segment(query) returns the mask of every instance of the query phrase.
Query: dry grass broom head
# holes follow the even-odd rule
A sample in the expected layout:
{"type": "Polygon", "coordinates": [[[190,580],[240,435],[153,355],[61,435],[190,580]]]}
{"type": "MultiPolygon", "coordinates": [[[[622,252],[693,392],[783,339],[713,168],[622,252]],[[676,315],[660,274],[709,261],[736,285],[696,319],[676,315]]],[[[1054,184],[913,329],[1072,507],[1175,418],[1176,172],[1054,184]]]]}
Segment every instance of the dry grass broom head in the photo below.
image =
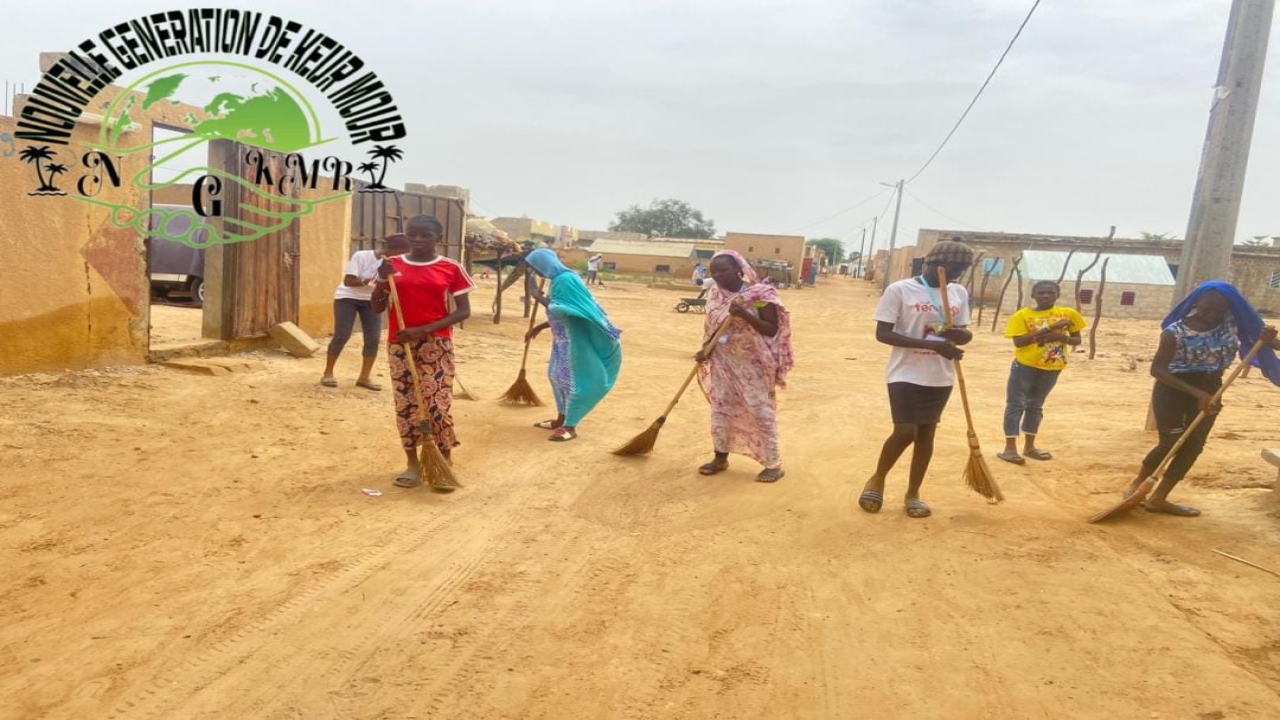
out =
{"type": "Polygon", "coordinates": [[[499,399],[503,404],[540,406],[544,405],[527,380],[525,370],[521,369],[517,379],[513,384],[499,399]]]}
{"type": "Polygon", "coordinates": [[[461,485],[449,462],[431,438],[430,432],[424,433],[424,437],[420,451],[420,461],[422,479],[436,492],[451,492],[461,485]]]}
{"type": "Polygon", "coordinates": [[[455,375],[454,380],[454,385],[453,396],[456,398],[475,401],[479,398],[455,375]]]}
{"type": "Polygon", "coordinates": [[[979,452],[972,452],[965,468],[964,477],[966,484],[976,492],[994,503],[999,503],[1005,499],[996,482],[993,475],[984,458],[979,452]]]}
{"type": "Polygon", "coordinates": [[[637,456],[646,454],[654,448],[656,441],[665,421],[665,416],[653,422],[650,426],[627,443],[611,452],[617,456],[637,456]]]}

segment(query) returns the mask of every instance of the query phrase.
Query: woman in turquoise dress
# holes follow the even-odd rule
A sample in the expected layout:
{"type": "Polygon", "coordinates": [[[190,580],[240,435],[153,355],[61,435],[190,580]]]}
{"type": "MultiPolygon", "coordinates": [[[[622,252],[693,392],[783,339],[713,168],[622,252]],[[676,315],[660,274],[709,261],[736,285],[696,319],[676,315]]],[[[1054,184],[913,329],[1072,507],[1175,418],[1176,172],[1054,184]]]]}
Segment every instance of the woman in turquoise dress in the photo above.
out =
{"type": "Polygon", "coordinates": [[[566,267],[551,249],[539,249],[529,254],[526,263],[539,275],[550,280],[549,292],[545,295],[535,286],[529,291],[546,309],[548,321],[533,328],[529,333],[530,340],[549,327],[553,333],[552,351],[548,374],[554,393],[558,415],[556,419],[538,423],[538,427],[553,430],[549,440],[563,442],[575,439],[578,425],[614,387],[621,365],[622,353],[619,337],[622,332],[612,325],[604,311],[578,274],[566,267]]]}

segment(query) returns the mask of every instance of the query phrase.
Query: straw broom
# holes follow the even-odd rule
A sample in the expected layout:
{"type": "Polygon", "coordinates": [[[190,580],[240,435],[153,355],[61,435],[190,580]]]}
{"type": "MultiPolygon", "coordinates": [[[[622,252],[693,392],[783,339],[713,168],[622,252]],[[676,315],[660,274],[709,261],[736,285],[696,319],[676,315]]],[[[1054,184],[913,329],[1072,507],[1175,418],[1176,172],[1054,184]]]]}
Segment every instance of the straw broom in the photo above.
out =
{"type": "MultiPolygon", "coordinates": [[[[1135,492],[1110,508],[1089,518],[1088,523],[1096,523],[1125,513],[1141,505],[1158,483],[1184,443],[1208,415],[1202,410],[1185,430],[1166,454],[1158,467],[1139,487],[1135,492]]],[[[1242,361],[1237,365],[1212,398],[1212,404],[1217,404],[1229,386],[1249,368],[1253,360],[1266,344],[1260,338],[1253,346],[1242,361]]]]}
{"type": "MultiPolygon", "coordinates": [[[[970,451],[964,474],[965,483],[972,489],[984,497],[996,503],[1002,502],[1004,498],[981,452],[968,399],[961,361],[957,359],[953,361],[967,425],[967,438],[970,451]]],[[[938,268],[938,274],[944,315],[946,319],[946,325],[950,327],[951,317],[946,274],[944,268],[938,268]]]]}
{"type": "MultiPolygon", "coordinates": [[[[427,408],[413,352],[408,342],[401,342],[401,346],[405,354],[405,359],[409,369],[418,410],[418,426],[423,436],[420,451],[420,464],[422,476],[434,491],[448,493],[461,486],[449,462],[445,458],[434,440],[431,424],[426,414],[427,408]]],[[[403,313],[399,299],[394,276],[388,276],[389,289],[398,324],[401,329],[405,328],[403,313]]]]}
{"type": "MultiPolygon", "coordinates": [[[[459,375],[455,371],[453,396],[458,399],[462,399],[476,401],[479,399],[463,382],[459,375]]],[[[448,306],[451,313],[456,309],[456,302],[453,296],[448,297],[448,306]]]]}
{"type": "MultiPolygon", "coordinates": [[[[527,380],[526,371],[531,341],[526,332],[525,343],[521,365],[517,379],[513,384],[499,399],[503,404],[540,406],[544,405],[527,380]]],[[[536,323],[537,310],[540,304],[535,301],[531,310],[528,331],[532,331],[536,323]]],[[[539,285],[539,292],[544,291],[546,282],[544,278],[539,285]]]]}
{"type": "MultiPolygon", "coordinates": [[[[668,417],[698,372],[700,364],[696,363],[665,410],[649,427],[624,445],[612,451],[612,454],[619,456],[636,456],[643,455],[651,451],[655,445],[658,436],[668,417]]],[[[719,339],[727,329],[732,317],[728,317],[722,322],[713,335],[702,347],[704,357],[709,357],[719,339]]]]}

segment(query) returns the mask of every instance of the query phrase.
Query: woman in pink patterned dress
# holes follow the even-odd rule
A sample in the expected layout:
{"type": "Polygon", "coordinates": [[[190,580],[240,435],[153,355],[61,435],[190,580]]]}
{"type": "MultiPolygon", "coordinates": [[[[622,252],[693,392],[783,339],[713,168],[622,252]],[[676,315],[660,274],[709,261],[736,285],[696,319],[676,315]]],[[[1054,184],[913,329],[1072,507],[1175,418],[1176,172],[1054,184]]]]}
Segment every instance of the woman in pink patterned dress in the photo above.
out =
{"type": "Polygon", "coordinates": [[[714,459],[698,468],[702,475],[712,475],[728,470],[728,453],[743,453],[764,465],[756,480],[772,484],[783,477],[777,418],[777,388],[785,387],[786,374],[793,366],[790,318],[774,287],[757,282],[757,276],[747,261],[733,250],[715,254],[710,265],[710,275],[714,282],[708,294],[707,315],[704,340],[709,340],[723,323],[728,322],[727,329],[713,348],[698,353],[700,384],[710,403],[714,459]]]}

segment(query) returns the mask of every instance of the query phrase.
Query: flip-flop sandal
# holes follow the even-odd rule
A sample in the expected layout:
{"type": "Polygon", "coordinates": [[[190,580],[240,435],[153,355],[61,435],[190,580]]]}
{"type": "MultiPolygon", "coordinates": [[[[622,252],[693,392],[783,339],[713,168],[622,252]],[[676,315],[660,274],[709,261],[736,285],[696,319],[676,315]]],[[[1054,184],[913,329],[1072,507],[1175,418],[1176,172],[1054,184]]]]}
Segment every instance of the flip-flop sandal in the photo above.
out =
{"type": "Polygon", "coordinates": [[[338,382],[335,377],[329,376],[324,376],[320,382],[320,384],[326,387],[338,387],[338,382]]]}
{"type": "Polygon", "coordinates": [[[869,513],[878,513],[882,507],[883,503],[883,496],[882,492],[876,491],[865,491],[861,493],[858,502],[860,508],[869,513]]]}
{"type": "Polygon", "coordinates": [[[918,500],[908,500],[905,505],[905,509],[908,516],[912,518],[926,518],[931,516],[931,509],[925,502],[918,500]]]}
{"type": "Polygon", "coordinates": [[[756,480],[757,482],[766,483],[774,483],[785,477],[785,472],[780,469],[765,469],[757,475],[756,480]]]}
{"type": "Polygon", "coordinates": [[[1195,508],[1174,504],[1167,508],[1154,508],[1144,503],[1144,508],[1147,512],[1155,514],[1165,514],[1183,517],[1195,517],[1201,515],[1201,511],[1195,508]]]}
{"type": "Polygon", "coordinates": [[[546,420],[534,424],[534,427],[546,430],[553,430],[558,429],[558,427],[555,420],[546,420]]]}
{"type": "Polygon", "coordinates": [[[1016,465],[1025,465],[1025,460],[1022,456],[1012,453],[1003,452],[998,454],[997,453],[997,458],[1016,465]]]}
{"type": "Polygon", "coordinates": [[[364,388],[373,391],[380,391],[384,388],[379,384],[371,381],[358,381],[354,384],[358,387],[364,388]]]}
{"type": "Polygon", "coordinates": [[[1050,452],[1037,449],[1035,451],[1026,453],[1026,457],[1041,461],[1051,460],[1053,457],[1050,452]]]}
{"type": "Polygon", "coordinates": [[[729,467],[727,462],[722,463],[715,461],[702,464],[698,469],[699,474],[706,476],[714,475],[728,470],[729,467]]]}
{"type": "Polygon", "coordinates": [[[565,442],[573,440],[577,438],[576,432],[563,427],[562,427],[555,430],[548,439],[554,442],[565,442]]]}
{"type": "Polygon", "coordinates": [[[412,471],[405,471],[394,478],[393,483],[396,487],[409,488],[416,487],[422,483],[420,474],[412,471]]]}

